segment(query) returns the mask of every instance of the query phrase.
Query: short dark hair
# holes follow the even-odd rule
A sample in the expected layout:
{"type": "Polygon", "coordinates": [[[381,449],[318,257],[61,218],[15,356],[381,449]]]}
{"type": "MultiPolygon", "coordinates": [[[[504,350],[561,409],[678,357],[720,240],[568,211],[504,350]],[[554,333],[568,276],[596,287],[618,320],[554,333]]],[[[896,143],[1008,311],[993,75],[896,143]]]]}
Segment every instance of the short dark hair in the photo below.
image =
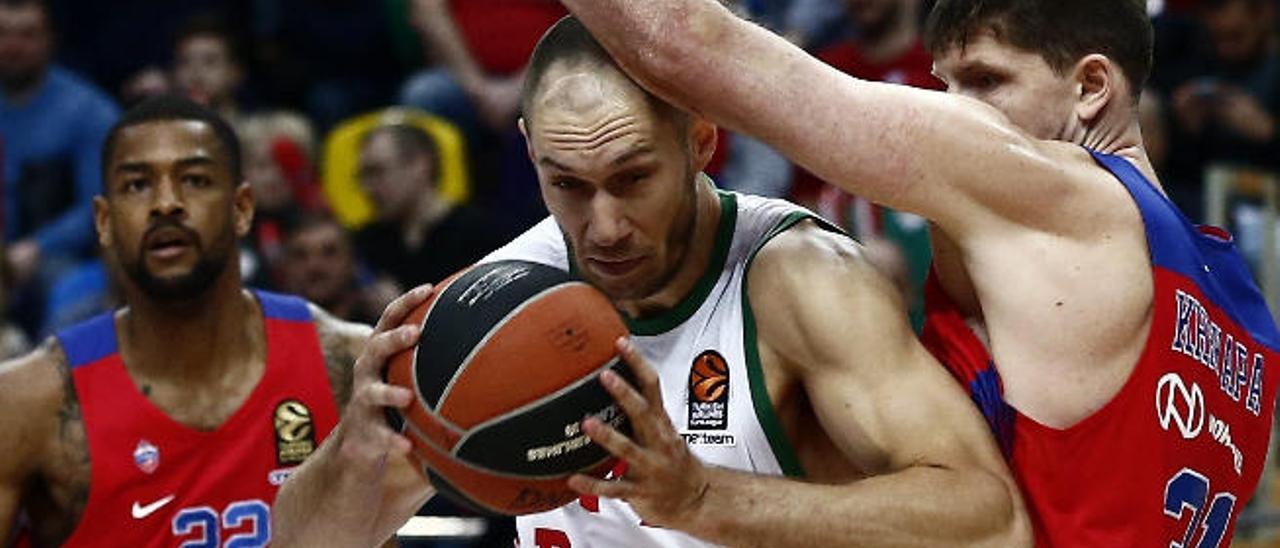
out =
{"type": "Polygon", "coordinates": [[[107,195],[106,189],[110,166],[120,133],[127,128],[152,122],[169,121],[192,121],[204,123],[212,128],[229,162],[229,168],[234,182],[238,184],[243,178],[240,142],[235,132],[227,122],[213,110],[185,97],[174,95],[163,95],[143,100],[126,112],[109,131],[103,145],[101,165],[104,190],[103,194],[107,195]]]}
{"type": "Polygon", "coordinates": [[[614,66],[615,62],[579,20],[572,16],[565,16],[548,29],[534,48],[526,68],[522,87],[521,102],[521,109],[526,121],[530,117],[533,101],[548,70],[557,63],[579,63],[604,66],[614,66]]]}
{"type": "Polygon", "coordinates": [[[433,181],[438,181],[441,171],[441,159],[438,143],[426,130],[410,124],[401,122],[395,122],[378,126],[365,133],[360,141],[362,149],[376,136],[385,134],[395,146],[398,155],[402,158],[424,155],[430,158],[432,167],[431,174],[433,181]]]}
{"type": "Polygon", "coordinates": [[[1064,74],[1084,56],[1095,53],[1107,56],[1120,67],[1132,87],[1132,94],[1136,99],[1151,72],[1154,32],[1143,0],[938,0],[927,19],[924,36],[926,47],[936,56],[953,47],[963,47],[978,34],[985,31],[992,32],[997,40],[1017,48],[1040,55],[1058,74],[1064,74]]]}
{"type": "Polygon", "coordinates": [[[332,215],[326,212],[307,211],[285,220],[283,240],[287,243],[303,232],[317,228],[333,228],[337,230],[341,239],[349,248],[351,244],[349,233],[332,215]]]}
{"type": "MultiPolygon", "coordinates": [[[[544,34],[535,47],[526,68],[521,95],[521,110],[526,124],[530,124],[533,102],[542,86],[542,81],[550,68],[559,64],[606,67],[615,70],[625,78],[629,78],[591,33],[577,18],[570,15],[560,19],[544,34]]],[[[683,127],[687,127],[688,115],[683,111],[655,96],[636,83],[636,86],[660,113],[669,114],[683,127]]]]}

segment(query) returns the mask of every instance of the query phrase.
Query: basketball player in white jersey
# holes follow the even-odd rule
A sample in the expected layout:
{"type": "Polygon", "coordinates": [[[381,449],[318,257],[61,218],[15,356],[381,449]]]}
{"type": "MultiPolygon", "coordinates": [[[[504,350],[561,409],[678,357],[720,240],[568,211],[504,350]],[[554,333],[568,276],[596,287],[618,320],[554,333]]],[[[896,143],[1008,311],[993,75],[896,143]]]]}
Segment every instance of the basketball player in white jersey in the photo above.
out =
{"type": "MultiPolygon", "coordinates": [[[[787,202],[719,191],[701,172],[714,152],[716,128],[652,97],[628,79],[575,19],[565,19],[547,33],[529,62],[521,123],[551,217],[485,260],[523,259],[572,270],[605,292],[628,320],[632,338],[619,347],[638,375],[635,389],[614,375],[602,379],[631,419],[635,435],[631,440],[591,419],[582,424],[588,435],[628,463],[609,482],[577,477],[570,484],[589,495],[554,511],[517,518],[518,546],[539,548],[622,547],[910,545],[1029,546],[1030,529],[1015,485],[976,409],[914,337],[893,284],[866,262],[855,242],[787,202]]],[[[417,329],[397,326],[421,295],[394,302],[357,365],[357,396],[333,438],[284,487],[277,502],[276,545],[370,545],[387,537],[388,527],[410,516],[425,486],[386,485],[379,480],[384,458],[401,459],[408,445],[380,420],[379,405],[407,405],[409,392],[377,382],[377,373],[391,354],[413,345],[417,329]]]]}

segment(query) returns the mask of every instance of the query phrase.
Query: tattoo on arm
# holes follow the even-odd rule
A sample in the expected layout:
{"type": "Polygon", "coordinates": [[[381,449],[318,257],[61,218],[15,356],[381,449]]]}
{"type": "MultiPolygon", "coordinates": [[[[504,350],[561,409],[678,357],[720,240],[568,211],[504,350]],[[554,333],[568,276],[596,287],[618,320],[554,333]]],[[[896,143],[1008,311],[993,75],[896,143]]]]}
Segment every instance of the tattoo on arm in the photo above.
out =
{"type": "Polygon", "coordinates": [[[69,362],[59,346],[52,341],[44,346],[63,384],[62,399],[57,412],[57,428],[56,449],[40,472],[28,486],[31,504],[28,509],[36,537],[48,546],[58,545],[68,539],[77,526],[87,505],[91,474],[91,466],[87,435],[80,403],[73,379],[69,362]]]}
{"type": "Polygon", "coordinates": [[[312,308],[316,313],[316,326],[325,363],[326,370],[334,396],[340,408],[345,407],[351,396],[353,382],[352,373],[359,349],[368,333],[361,333],[356,324],[345,323],[320,310],[312,308]]]}
{"type": "Polygon", "coordinates": [[[352,384],[352,367],[356,358],[348,350],[346,342],[343,338],[335,334],[330,334],[329,336],[320,338],[327,372],[334,395],[340,407],[344,406],[349,401],[352,384]]]}

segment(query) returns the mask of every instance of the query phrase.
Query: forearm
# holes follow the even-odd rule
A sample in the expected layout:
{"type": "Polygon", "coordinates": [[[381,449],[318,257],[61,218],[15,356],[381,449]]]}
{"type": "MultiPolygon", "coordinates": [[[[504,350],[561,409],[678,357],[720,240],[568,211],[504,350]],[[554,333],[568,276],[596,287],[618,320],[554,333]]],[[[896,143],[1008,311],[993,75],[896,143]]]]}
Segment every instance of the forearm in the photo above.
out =
{"type": "Polygon", "coordinates": [[[775,477],[756,476],[724,469],[714,470],[701,509],[687,521],[690,533],[715,543],[734,546],[989,546],[1006,548],[1031,545],[1029,527],[1011,486],[993,474],[977,470],[963,472],[919,465],[897,473],[872,477],[845,485],[819,485],[775,477]]]}
{"type": "Polygon", "coordinates": [[[331,463],[334,443],[326,443],[306,461],[295,469],[288,480],[282,486],[273,505],[273,547],[300,547],[324,545],[345,546],[373,546],[374,540],[367,512],[369,502],[342,497],[341,476],[331,484],[329,480],[334,476],[335,466],[331,463]]]}

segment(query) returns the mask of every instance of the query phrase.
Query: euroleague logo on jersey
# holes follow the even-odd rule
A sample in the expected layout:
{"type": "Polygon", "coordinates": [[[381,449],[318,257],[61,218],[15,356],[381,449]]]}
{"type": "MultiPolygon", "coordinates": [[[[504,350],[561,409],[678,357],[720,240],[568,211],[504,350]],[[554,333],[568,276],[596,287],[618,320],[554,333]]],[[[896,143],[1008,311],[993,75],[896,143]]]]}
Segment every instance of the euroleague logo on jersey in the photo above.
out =
{"type": "Polygon", "coordinates": [[[274,415],[274,427],[277,446],[277,457],[279,464],[284,465],[296,464],[306,459],[316,449],[315,432],[310,411],[304,403],[294,399],[284,401],[277,405],[274,415]]]}
{"type": "Polygon", "coordinates": [[[729,370],[725,358],[714,350],[707,350],[698,355],[694,360],[689,374],[688,408],[687,427],[692,430],[723,430],[727,428],[728,403],[730,380],[729,370]]]}

